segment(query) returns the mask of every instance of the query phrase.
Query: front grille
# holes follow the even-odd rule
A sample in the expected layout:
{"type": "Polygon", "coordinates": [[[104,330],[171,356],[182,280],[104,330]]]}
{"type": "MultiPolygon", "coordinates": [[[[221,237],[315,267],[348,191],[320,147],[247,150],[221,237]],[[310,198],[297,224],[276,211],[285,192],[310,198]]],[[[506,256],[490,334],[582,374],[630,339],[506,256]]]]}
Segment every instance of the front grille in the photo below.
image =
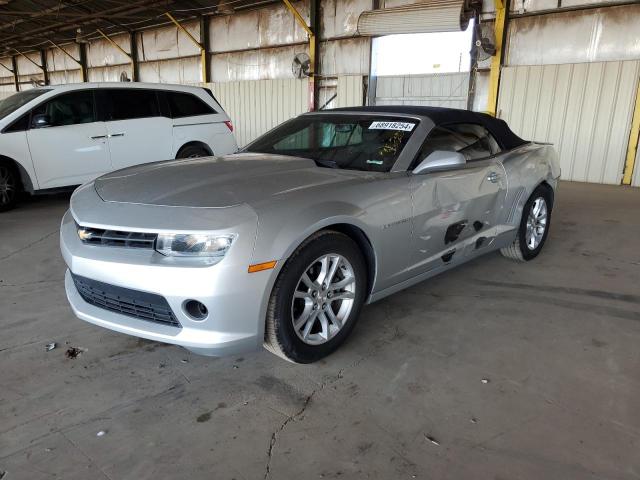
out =
{"type": "Polygon", "coordinates": [[[79,226],[77,226],[78,234],[83,243],[91,245],[114,246],[145,249],[153,249],[158,235],[154,233],[132,232],[101,229],[79,226]]]}
{"type": "Polygon", "coordinates": [[[86,302],[101,308],[139,319],[176,327],[181,327],[165,298],[159,295],[139,291],[116,286],[72,274],[73,281],[79,293],[86,302]]]}

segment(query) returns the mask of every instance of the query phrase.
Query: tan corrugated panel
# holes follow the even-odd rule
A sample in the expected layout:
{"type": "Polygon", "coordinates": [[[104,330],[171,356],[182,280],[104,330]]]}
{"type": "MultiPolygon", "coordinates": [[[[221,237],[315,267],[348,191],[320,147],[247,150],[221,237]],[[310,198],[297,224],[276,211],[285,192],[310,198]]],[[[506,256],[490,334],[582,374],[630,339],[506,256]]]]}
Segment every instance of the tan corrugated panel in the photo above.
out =
{"type": "Polygon", "coordinates": [[[621,180],[631,124],[632,108],[640,71],[640,61],[633,61],[601,62],[557,65],[504,67],[502,71],[498,109],[498,116],[506,120],[515,132],[526,139],[553,143],[559,152],[563,179],[596,183],[619,184],[621,180]]]}
{"type": "Polygon", "coordinates": [[[464,0],[432,0],[427,3],[419,3],[400,7],[365,11],[358,17],[358,34],[365,36],[370,36],[394,34],[458,31],[465,30],[469,19],[464,10],[464,0]]]}
{"type": "Polygon", "coordinates": [[[436,106],[465,109],[467,105],[469,77],[469,72],[399,76],[381,76],[377,77],[376,105],[409,105],[436,106]]]}
{"type": "Polygon", "coordinates": [[[308,79],[275,79],[271,80],[239,81],[214,83],[210,85],[216,97],[232,120],[238,145],[243,146],[284,121],[307,111],[308,101],[308,79]]]}
{"type": "Polygon", "coordinates": [[[355,75],[351,76],[338,76],[337,88],[336,107],[344,107],[363,106],[363,77],[359,75],[355,75]]]}

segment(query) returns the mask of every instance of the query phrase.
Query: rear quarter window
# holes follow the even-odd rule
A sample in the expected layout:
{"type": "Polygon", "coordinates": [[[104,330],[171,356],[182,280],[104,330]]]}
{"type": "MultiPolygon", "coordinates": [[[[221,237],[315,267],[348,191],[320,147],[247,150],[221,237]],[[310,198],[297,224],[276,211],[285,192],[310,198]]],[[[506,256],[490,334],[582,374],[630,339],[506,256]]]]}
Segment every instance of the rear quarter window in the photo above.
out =
{"type": "Polygon", "coordinates": [[[166,96],[172,117],[177,118],[202,115],[213,114],[217,113],[215,109],[193,94],[177,92],[167,92],[166,96]]]}

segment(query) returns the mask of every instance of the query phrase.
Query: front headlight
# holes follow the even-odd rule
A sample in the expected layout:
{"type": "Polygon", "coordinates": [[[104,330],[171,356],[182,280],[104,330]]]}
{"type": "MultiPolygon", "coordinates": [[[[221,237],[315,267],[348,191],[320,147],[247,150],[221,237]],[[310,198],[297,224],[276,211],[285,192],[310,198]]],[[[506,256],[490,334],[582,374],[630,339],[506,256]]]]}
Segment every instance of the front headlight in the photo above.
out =
{"type": "Polygon", "coordinates": [[[221,260],[230,248],[236,236],[232,234],[224,235],[190,234],[159,234],[156,241],[156,251],[164,255],[169,256],[200,257],[207,257],[221,260]]]}

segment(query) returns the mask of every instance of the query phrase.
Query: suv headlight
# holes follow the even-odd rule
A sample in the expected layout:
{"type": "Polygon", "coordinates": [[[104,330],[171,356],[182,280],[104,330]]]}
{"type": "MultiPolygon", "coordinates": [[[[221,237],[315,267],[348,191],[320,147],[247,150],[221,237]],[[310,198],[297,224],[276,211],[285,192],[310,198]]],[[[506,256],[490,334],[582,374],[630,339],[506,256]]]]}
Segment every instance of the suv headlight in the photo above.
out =
{"type": "Polygon", "coordinates": [[[167,256],[198,257],[206,257],[215,259],[220,262],[230,248],[237,235],[232,234],[222,235],[192,234],[179,234],[158,234],[155,250],[160,253],[167,256]]]}

